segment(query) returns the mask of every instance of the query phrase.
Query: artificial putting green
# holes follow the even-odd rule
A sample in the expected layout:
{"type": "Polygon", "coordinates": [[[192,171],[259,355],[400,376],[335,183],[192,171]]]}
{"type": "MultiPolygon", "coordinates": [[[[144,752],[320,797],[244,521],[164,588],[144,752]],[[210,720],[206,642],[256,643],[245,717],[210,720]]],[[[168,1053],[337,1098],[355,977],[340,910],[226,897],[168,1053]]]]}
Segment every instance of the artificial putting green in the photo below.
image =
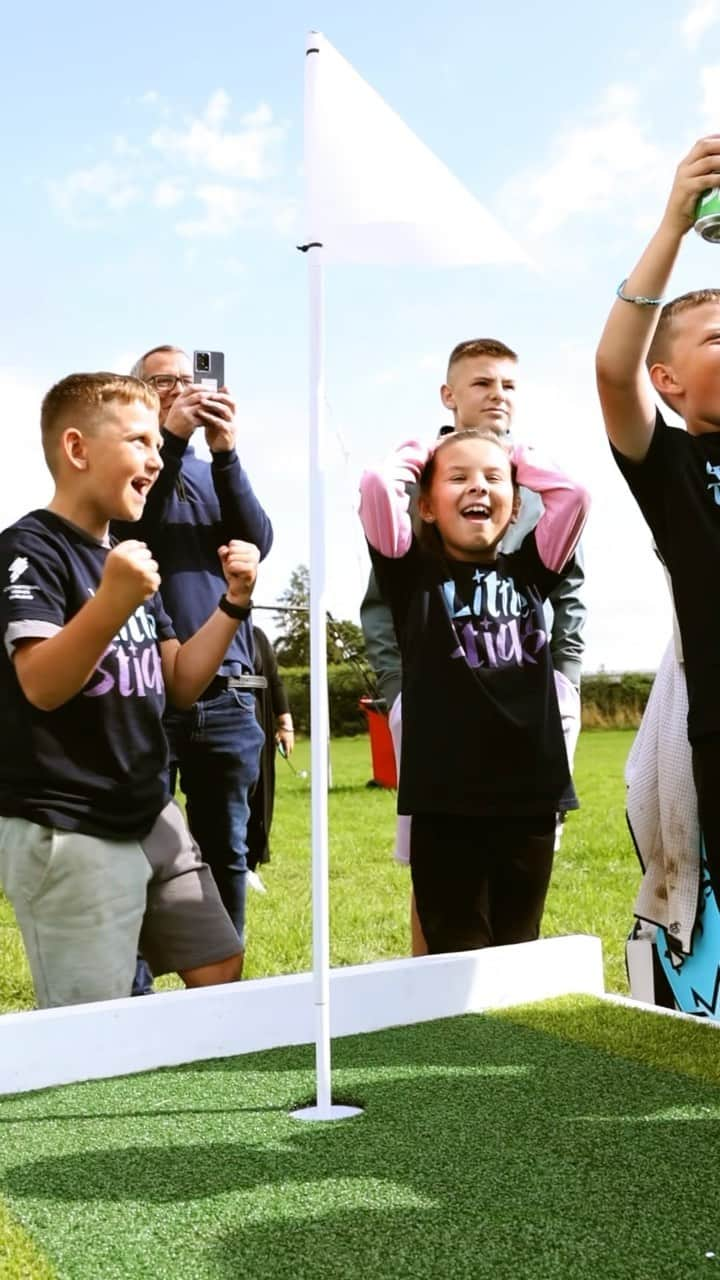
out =
{"type": "Polygon", "coordinates": [[[720,1128],[720,1032],[587,999],[567,999],[491,1015],[468,1015],[334,1042],[334,1092],[367,1108],[358,1120],[307,1126],[290,1118],[287,1111],[313,1094],[313,1057],[310,1048],[280,1050],[0,1100],[0,1186],[7,1208],[48,1262],[0,1254],[0,1276],[68,1280],[236,1280],[236,1276],[292,1278],[466,1278],[704,1277],[720,1266],[720,1215],[716,1190],[720,1128]]]}

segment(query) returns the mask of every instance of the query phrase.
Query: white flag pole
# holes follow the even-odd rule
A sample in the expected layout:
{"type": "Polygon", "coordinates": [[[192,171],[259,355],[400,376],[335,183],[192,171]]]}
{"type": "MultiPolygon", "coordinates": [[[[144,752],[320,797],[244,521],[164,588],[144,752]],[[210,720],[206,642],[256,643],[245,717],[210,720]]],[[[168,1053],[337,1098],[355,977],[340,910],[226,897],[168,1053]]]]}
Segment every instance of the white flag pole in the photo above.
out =
{"type": "Polygon", "coordinates": [[[306,243],[300,246],[308,256],[309,287],[310,425],[310,568],[313,962],[316,1035],[317,1105],[292,1114],[305,1119],[332,1119],[357,1112],[356,1108],[332,1106],[329,989],[328,786],[329,779],[326,620],[323,262],[404,262],[449,265],[496,262],[527,262],[527,256],[494,219],[319,33],[311,33],[306,47],[305,130],[306,243]]]}
{"type": "MultiPolygon", "coordinates": [[[[326,437],[324,417],[324,291],[322,245],[310,239],[303,248],[308,258],[309,314],[310,601],[311,711],[311,796],[313,940],[313,977],[316,1047],[316,1104],[291,1113],[300,1120],[333,1120],[359,1114],[359,1108],[332,1105],[329,986],[329,886],[328,851],[329,718],[326,627],[327,605],[325,537],[325,459],[326,437]]],[[[311,32],[307,43],[305,79],[305,183],[309,198],[313,190],[313,150],[315,111],[315,85],[321,41],[311,32]]],[[[313,199],[307,198],[307,209],[312,210],[313,199]]]]}

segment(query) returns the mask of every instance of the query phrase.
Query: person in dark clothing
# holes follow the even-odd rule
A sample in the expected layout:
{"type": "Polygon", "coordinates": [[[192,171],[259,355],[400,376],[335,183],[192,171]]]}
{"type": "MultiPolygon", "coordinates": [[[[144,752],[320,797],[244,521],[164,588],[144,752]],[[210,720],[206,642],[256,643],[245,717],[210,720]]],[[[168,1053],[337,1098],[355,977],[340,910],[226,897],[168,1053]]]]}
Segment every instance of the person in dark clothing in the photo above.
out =
{"type": "Polygon", "coordinates": [[[270,862],[269,840],[273,817],[275,790],[275,756],[277,747],[288,758],[294,749],[294,729],[286,690],[279,672],[276,655],[269,639],[261,629],[253,626],[255,648],[255,673],[259,683],[255,690],[256,715],[264,734],[264,745],[262,750],[258,782],[250,797],[250,813],[247,830],[247,866],[253,872],[259,864],[270,862]]]}
{"type": "MultiPolygon", "coordinates": [[[[440,427],[440,435],[473,428],[489,430],[510,444],[514,415],[518,365],[518,354],[496,338],[478,338],[459,342],[450,354],[445,380],[440,392],[443,407],[452,414],[453,423],[440,427]]],[[[584,576],[581,543],[551,589],[545,607],[557,692],[571,769],[580,723],[579,691],[586,610],[582,595],[584,576]]],[[[398,766],[400,750],[402,663],[390,605],[382,596],[375,572],[371,570],[360,616],[368,658],[386,702],[398,766]]],[[[543,508],[540,496],[523,488],[520,511],[503,538],[503,552],[515,552],[539,521],[543,508]]],[[[410,817],[398,815],[394,856],[400,864],[410,863],[410,817]]],[[[412,955],[425,955],[426,949],[413,900],[411,907],[412,955]]]]}
{"type": "Polygon", "coordinates": [[[138,521],[161,468],[157,394],[137,379],[102,373],[69,375],[47,392],[41,411],[42,444],[56,489],[49,507],[29,513],[0,535],[0,560],[7,585],[0,595],[0,710],[4,731],[0,745],[0,881],[15,911],[27,950],[38,1006],[46,1008],[129,996],[138,944],[158,973],[178,972],[188,987],[233,981],[239,976],[241,957],[237,934],[167,786],[167,744],[161,723],[166,691],[179,706],[191,706],[211,678],[248,606],[259,559],[258,548],[237,540],[218,549],[228,591],[196,635],[180,645],[159,593],[160,575],[150,549],[138,538],[115,545],[109,535],[109,520],[138,521]]]}
{"type": "Polygon", "coordinates": [[[563,734],[543,604],[577,545],[590,499],[585,491],[520,445],[510,453],[493,431],[471,429],[446,436],[431,449],[409,440],[382,465],[362,476],[360,514],[381,591],[390,604],[402,655],[402,747],[397,812],[411,816],[410,865],[420,927],[430,954],[534,940],[538,935],[552,865],[557,811],[577,807],[563,734]],[[542,495],[543,516],[515,553],[504,554],[500,544],[520,509],[520,485],[542,495]],[[406,485],[419,482],[419,533],[413,530],[406,485]]]}
{"type": "Polygon", "coordinates": [[[713,894],[720,905],[720,791],[717,784],[720,762],[720,685],[717,678],[716,638],[720,621],[718,594],[713,585],[720,545],[720,289],[696,289],[665,303],[664,295],[685,236],[695,223],[697,205],[703,193],[717,186],[720,163],[720,137],[714,134],[698,140],[680,164],[658,226],[633,270],[619,285],[596,354],[597,383],[605,424],[613,456],[639,507],[670,578],[683,655],[688,698],[687,735],[690,744],[700,826],[713,894]],[[657,398],[684,421],[684,430],[666,423],[657,398]]]}
{"type": "MultiPolygon", "coordinates": [[[[264,559],[272,544],[272,525],[253,491],[236,451],[235,403],[225,387],[216,392],[193,384],[191,360],[182,349],[164,345],[142,355],[132,373],[151,385],[159,395],[163,469],[137,525],[113,530],[121,537],[140,537],[150,546],[159,565],[165,605],[181,642],[201,625],[217,605],[223,587],[217,548],[235,538],[254,544],[264,559]],[[213,459],[210,463],[197,458],[190,439],[198,428],[202,429],[213,459]]],[[[170,749],[170,789],[173,794],[178,778],[186,799],[188,826],[211,868],[222,899],[237,930],[244,952],[248,798],[258,776],[263,735],[255,715],[253,690],[254,642],[248,613],[241,621],[215,676],[190,711],[169,705],[164,721],[170,749]]]]}

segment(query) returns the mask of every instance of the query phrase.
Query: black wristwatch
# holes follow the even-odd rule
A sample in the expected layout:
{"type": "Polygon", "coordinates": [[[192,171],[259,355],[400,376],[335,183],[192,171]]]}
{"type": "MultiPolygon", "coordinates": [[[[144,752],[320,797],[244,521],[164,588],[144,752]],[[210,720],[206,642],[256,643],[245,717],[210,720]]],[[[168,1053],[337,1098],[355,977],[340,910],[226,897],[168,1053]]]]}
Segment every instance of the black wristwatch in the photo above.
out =
{"type": "Polygon", "coordinates": [[[219,600],[218,607],[224,614],[237,621],[244,621],[249,618],[253,605],[252,600],[245,606],[236,605],[229,601],[224,593],[219,600]]]}

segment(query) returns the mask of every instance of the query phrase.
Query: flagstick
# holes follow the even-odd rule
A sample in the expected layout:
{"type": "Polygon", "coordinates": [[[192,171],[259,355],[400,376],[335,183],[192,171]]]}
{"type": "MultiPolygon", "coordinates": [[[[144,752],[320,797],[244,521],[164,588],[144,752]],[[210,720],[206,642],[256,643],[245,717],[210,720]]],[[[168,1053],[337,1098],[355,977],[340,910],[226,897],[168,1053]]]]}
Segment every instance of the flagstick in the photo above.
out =
{"type": "MultiPolygon", "coordinates": [[[[325,515],[324,330],[324,303],[322,245],[308,247],[309,321],[310,567],[311,741],[312,890],[313,904],[313,978],[316,1032],[316,1105],[292,1112],[295,1118],[306,1120],[334,1120],[358,1114],[360,1109],[332,1104],[329,987],[329,894],[328,847],[329,715],[327,676],[325,515]]],[[[314,86],[320,41],[310,36],[306,60],[305,143],[306,181],[310,189],[312,171],[312,147],[314,112],[314,86]]]]}

